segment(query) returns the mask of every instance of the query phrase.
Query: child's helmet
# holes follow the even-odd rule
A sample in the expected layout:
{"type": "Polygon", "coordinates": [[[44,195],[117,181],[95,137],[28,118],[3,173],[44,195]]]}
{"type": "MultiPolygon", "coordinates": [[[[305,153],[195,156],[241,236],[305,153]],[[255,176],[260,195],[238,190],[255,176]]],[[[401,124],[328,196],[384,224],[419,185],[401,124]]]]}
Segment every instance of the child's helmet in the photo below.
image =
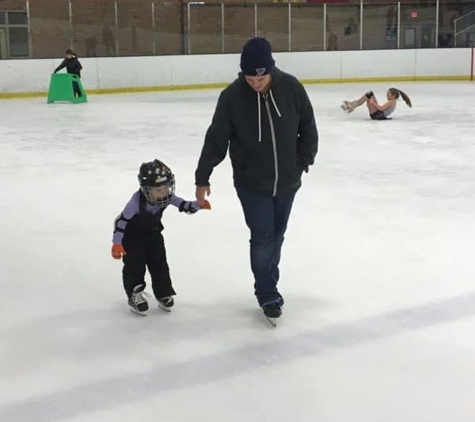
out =
{"type": "Polygon", "coordinates": [[[160,161],[156,159],[154,161],[142,163],[139,170],[138,178],[142,192],[150,204],[157,205],[164,207],[170,204],[172,196],[175,190],[175,178],[170,168],[160,161]],[[150,194],[150,188],[155,187],[159,187],[161,186],[167,186],[168,190],[164,196],[159,198],[152,198],[150,194]]]}

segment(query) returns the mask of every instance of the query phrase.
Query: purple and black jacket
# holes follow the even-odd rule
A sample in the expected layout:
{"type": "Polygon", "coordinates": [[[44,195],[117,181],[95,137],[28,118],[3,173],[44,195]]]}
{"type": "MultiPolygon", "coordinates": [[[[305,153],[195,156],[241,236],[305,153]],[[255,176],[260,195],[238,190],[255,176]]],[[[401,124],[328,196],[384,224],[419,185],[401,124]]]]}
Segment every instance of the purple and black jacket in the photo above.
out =
{"type": "MultiPolygon", "coordinates": [[[[163,226],[161,220],[162,215],[167,206],[153,205],[148,202],[142,192],[139,190],[134,193],[122,212],[115,220],[113,236],[112,240],[113,244],[122,244],[123,238],[126,233],[138,235],[152,234],[163,230],[163,226]]],[[[171,204],[179,209],[179,211],[184,211],[190,213],[198,211],[200,208],[197,201],[187,201],[173,194],[171,198],[171,204]]]]}

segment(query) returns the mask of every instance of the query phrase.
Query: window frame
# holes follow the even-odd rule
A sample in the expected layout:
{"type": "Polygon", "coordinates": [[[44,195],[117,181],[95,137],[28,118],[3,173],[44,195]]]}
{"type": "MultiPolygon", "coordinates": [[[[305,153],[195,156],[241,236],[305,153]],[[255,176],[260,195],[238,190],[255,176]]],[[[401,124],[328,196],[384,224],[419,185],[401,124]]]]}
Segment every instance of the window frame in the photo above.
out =
{"type": "Polygon", "coordinates": [[[3,29],[5,32],[6,46],[6,60],[16,60],[27,59],[31,58],[32,51],[31,50],[31,42],[30,23],[28,10],[0,10],[0,13],[5,13],[5,23],[0,23],[0,29],[3,29]],[[27,32],[27,55],[23,56],[11,57],[10,28],[25,28],[27,32]],[[10,14],[15,14],[17,13],[21,13],[26,15],[26,24],[10,24],[10,14]]]}

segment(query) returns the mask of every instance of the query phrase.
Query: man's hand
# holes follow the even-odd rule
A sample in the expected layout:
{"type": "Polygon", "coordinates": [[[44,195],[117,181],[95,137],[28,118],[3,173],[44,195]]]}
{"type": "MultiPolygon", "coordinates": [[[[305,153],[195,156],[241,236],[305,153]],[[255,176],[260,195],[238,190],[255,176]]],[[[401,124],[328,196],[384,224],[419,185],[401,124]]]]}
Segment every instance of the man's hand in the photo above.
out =
{"type": "Polygon", "coordinates": [[[210,186],[197,186],[195,195],[199,205],[202,208],[206,208],[206,196],[207,196],[211,195],[211,191],[210,186]]]}

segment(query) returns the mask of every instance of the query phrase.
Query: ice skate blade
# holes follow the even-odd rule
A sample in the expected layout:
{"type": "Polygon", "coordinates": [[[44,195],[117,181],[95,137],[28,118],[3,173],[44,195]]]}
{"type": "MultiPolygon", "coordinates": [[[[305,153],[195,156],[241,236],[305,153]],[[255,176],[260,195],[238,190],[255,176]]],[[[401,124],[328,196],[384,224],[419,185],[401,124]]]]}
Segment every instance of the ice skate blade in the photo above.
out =
{"type": "Polygon", "coordinates": [[[170,313],[172,310],[172,308],[170,307],[166,307],[159,302],[158,303],[158,308],[166,312],[170,313]]]}
{"type": "Polygon", "coordinates": [[[277,327],[277,322],[278,318],[273,318],[265,316],[266,320],[270,323],[268,324],[272,325],[273,327],[277,327]]]}
{"type": "Polygon", "coordinates": [[[132,308],[129,308],[130,312],[131,312],[137,315],[145,317],[146,316],[148,311],[142,312],[139,311],[132,308]]]}

